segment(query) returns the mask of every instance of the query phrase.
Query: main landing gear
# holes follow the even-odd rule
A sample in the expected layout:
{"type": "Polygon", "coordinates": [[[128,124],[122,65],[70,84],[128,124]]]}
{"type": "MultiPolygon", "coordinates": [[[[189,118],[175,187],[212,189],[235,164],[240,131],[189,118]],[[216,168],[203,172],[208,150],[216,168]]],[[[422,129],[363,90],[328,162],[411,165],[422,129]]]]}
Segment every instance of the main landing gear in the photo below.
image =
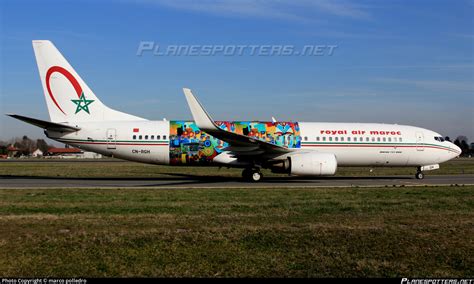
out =
{"type": "Polygon", "coordinates": [[[415,175],[416,179],[419,179],[420,180],[424,178],[424,173],[422,172],[420,166],[417,170],[417,173],[415,175]]]}
{"type": "Polygon", "coordinates": [[[243,177],[245,181],[257,182],[260,181],[263,177],[262,172],[261,174],[260,169],[256,168],[251,169],[249,168],[245,169],[244,169],[242,173],[242,177],[243,177]]]}

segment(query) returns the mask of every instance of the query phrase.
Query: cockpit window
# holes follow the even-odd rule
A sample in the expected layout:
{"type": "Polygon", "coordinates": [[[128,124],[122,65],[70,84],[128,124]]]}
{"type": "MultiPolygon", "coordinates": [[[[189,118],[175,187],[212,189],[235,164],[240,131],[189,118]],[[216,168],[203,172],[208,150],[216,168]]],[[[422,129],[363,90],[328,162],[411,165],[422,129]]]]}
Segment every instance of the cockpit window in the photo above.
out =
{"type": "Polygon", "coordinates": [[[442,137],[440,136],[436,136],[433,138],[437,141],[443,142],[446,140],[442,137]]]}

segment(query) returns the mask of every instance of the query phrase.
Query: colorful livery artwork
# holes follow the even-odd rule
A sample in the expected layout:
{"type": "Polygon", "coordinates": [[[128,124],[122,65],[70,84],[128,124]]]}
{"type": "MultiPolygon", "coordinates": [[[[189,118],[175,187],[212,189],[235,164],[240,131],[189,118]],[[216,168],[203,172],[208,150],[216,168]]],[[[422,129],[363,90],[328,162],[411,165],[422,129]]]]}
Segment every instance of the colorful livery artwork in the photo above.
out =
{"type": "MultiPolygon", "coordinates": [[[[222,152],[229,144],[202,132],[193,121],[170,121],[170,165],[204,165],[212,163],[213,158],[222,152]]],[[[300,148],[301,142],[300,130],[297,122],[238,122],[216,121],[216,124],[222,129],[242,135],[248,136],[280,146],[291,148],[300,148]]]]}

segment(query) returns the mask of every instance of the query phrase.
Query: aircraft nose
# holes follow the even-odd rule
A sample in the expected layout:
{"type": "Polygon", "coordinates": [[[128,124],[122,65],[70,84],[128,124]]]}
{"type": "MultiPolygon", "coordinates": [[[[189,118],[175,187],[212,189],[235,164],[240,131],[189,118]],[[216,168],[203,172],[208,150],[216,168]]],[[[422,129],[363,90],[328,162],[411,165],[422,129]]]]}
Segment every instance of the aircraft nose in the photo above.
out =
{"type": "Polygon", "coordinates": [[[462,152],[461,148],[456,145],[453,143],[451,143],[450,148],[454,150],[456,153],[457,154],[453,157],[455,157],[459,156],[462,152]]]}

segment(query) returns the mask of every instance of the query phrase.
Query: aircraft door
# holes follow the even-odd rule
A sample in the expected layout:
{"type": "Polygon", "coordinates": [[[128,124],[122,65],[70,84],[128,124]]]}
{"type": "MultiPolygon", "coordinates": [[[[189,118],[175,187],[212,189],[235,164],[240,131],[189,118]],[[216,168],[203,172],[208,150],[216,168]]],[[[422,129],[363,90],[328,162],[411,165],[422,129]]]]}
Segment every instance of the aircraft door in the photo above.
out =
{"type": "Polygon", "coordinates": [[[106,137],[107,145],[107,149],[116,149],[116,129],[108,128],[110,129],[107,129],[106,137]]]}
{"type": "Polygon", "coordinates": [[[424,137],[422,132],[416,132],[416,147],[417,151],[424,151],[424,147],[423,143],[424,141],[424,137]]]}

